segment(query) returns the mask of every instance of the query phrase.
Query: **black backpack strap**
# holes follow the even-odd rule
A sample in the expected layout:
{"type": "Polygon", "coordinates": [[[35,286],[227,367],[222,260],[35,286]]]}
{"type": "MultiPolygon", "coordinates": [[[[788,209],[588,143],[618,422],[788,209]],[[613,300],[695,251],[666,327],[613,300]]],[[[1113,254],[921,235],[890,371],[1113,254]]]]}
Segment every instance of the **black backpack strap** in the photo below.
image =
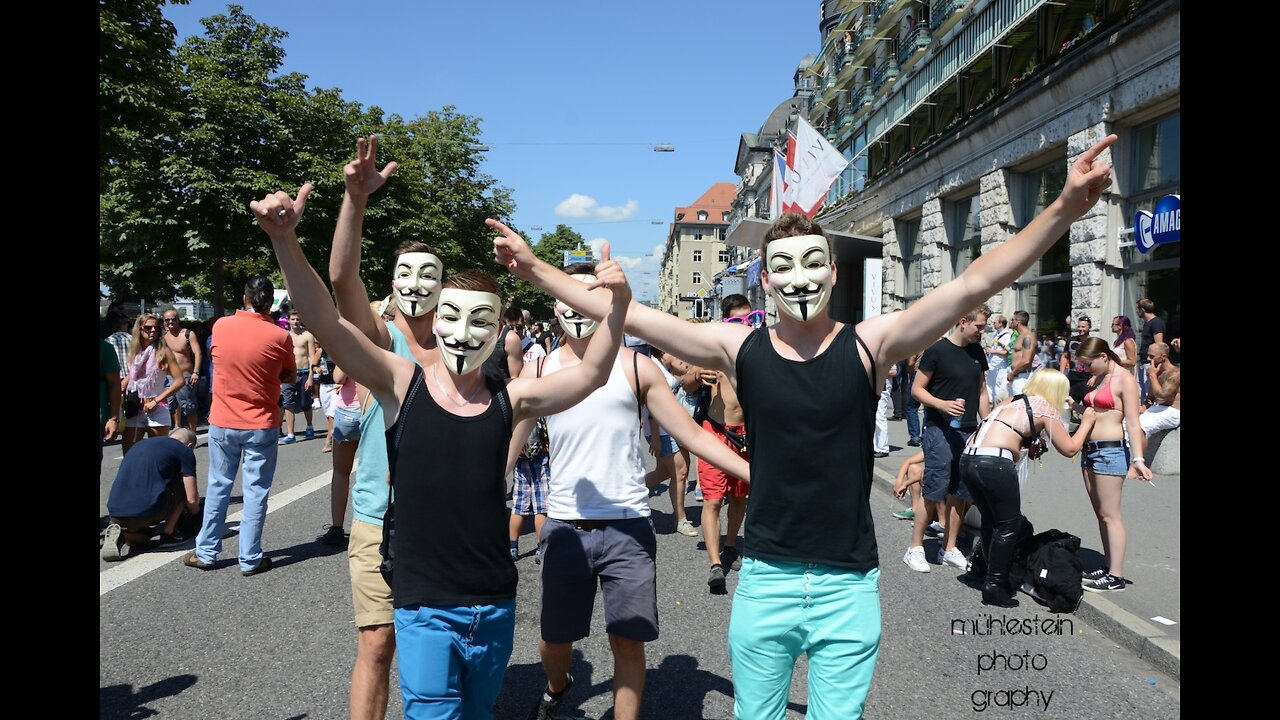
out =
{"type": "Polygon", "coordinates": [[[493,398],[498,404],[503,417],[509,432],[511,430],[513,422],[513,411],[505,390],[505,385],[490,376],[485,376],[486,382],[490,383],[489,388],[493,398]]]}
{"type": "Polygon", "coordinates": [[[1025,394],[1016,395],[1014,399],[1022,399],[1029,424],[1028,436],[1024,436],[1024,440],[1028,441],[1034,438],[1037,434],[1035,431],[1035,425],[1033,411],[1028,398],[1025,394]]]}

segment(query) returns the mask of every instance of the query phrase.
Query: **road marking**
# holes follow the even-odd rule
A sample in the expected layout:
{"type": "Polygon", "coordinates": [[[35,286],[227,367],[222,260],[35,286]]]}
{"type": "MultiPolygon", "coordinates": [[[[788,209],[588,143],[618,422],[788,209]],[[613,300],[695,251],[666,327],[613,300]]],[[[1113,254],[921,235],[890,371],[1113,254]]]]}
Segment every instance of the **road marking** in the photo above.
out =
{"type": "MultiPolygon", "coordinates": [[[[100,573],[100,597],[113,590],[141,577],[146,574],[186,555],[190,550],[146,552],[138,557],[129,559],[100,573]]],[[[329,484],[332,474],[331,470],[269,497],[267,515],[292,503],[329,484]]],[[[241,511],[227,517],[227,523],[238,522],[242,516],[241,511]]]]}

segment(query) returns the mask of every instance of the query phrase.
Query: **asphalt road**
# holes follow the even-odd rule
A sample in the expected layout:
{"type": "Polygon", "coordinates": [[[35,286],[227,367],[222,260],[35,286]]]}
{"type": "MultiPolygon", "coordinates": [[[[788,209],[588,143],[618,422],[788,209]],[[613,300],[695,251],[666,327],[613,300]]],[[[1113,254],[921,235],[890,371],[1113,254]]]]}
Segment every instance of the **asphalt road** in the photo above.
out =
{"type": "MultiPolygon", "coordinates": [[[[291,720],[346,717],[346,699],[355,646],[346,556],[314,541],[328,520],[329,459],[318,440],[282,447],[262,542],[275,567],[263,575],[245,578],[236,571],[234,534],[228,538],[217,569],[205,572],[185,567],[178,561],[192,543],[171,551],[142,553],[119,563],[100,563],[100,717],[109,720],[140,717],[208,719],[238,718],[291,720]]],[[[866,709],[867,718],[970,718],[976,713],[1055,718],[1160,718],[1180,715],[1179,683],[1155,670],[1074,616],[1053,616],[1026,600],[1018,609],[995,612],[979,603],[979,594],[957,580],[959,571],[935,566],[930,574],[913,573],[899,560],[910,528],[888,514],[900,505],[877,485],[872,496],[882,561],[881,592],[883,634],[876,674],[866,709]],[[1036,628],[1062,634],[989,634],[992,619],[1005,628],[1004,620],[1036,619],[1036,628]]],[[[733,691],[725,639],[736,574],[729,574],[729,596],[709,596],[706,585],[707,560],[697,540],[674,533],[668,494],[652,499],[658,536],[660,639],[650,644],[643,717],[666,720],[732,717],[733,691]]],[[[538,568],[532,561],[534,538],[523,536],[515,648],[496,710],[496,718],[522,720],[545,682],[537,656],[538,568]]],[[[610,688],[612,667],[598,599],[593,635],[577,646],[573,670],[577,683],[567,700],[565,717],[612,718],[610,688]]],[[[803,717],[807,695],[806,662],[801,658],[794,672],[788,718],[803,717]]],[[[101,513],[121,455],[118,446],[107,448],[101,480],[101,513]]],[[[208,466],[203,434],[197,454],[202,494],[208,466]]],[[[389,718],[402,716],[397,683],[393,677],[389,718]]],[[[689,516],[697,522],[700,506],[688,495],[689,516]]],[[[240,491],[237,483],[230,512],[239,512],[240,491]]]]}

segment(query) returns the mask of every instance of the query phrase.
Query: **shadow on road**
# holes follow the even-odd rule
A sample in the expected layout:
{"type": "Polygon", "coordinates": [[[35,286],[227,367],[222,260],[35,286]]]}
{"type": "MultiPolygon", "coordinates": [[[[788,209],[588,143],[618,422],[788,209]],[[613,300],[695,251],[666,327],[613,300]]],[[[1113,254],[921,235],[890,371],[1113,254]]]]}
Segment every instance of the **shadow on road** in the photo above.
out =
{"type": "Polygon", "coordinates": [[[195,675],[185,674],[171,677],[143,688],[135,693],[130,685],[112,685],[100,689],[100,719],[105,720],[137,720],[158,715],[158,711],[145,706],[156,700],[177,695],[194,685],[198,681],[195,675]]]}

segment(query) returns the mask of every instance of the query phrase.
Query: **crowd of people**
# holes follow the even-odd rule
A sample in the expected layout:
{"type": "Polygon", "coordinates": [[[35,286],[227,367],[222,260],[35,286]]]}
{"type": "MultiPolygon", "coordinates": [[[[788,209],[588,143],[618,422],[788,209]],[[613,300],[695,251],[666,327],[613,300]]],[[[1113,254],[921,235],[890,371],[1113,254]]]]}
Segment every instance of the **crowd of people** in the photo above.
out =
{"type": "Polygon", "coordinates": [[[764,236],[762,282],[779,309],[774,326],[740,294],[723,299],[723,322],[685,322],[632,301],[627,278],[605,244],[600,264],[556,268],[539,259],[516,232],[492,219],[496,263],[556,299],[554,327],[505,304],[495,278],[483,270],[446,268],[433,247],[413,239],[396,248],[386,301],[372,303],[360,270],[362,222],[370,197],[396,172],[395,161],[377,168],[377,138],[361,139],[349,165],[328,270],[332,294],[308,261],[295,234],[312,186],[272,193],[249,204],[276,255],[292,305],[281,328],[270,311],[274,285],[261,275],[245,283],[242,310],[185,335],[177,320],[144,314],[103,342],[103,439],[115,437],[121,407],[136,431],[112,490],[103,559],[122,558],[158,522],[164,543],[181,536],[178,518],[200,516],[195,548],[182,562],[198,570],[216,570],[232,483],[242,468],[245,492],[237,563],[246,577],[272,569],[260,536],[279,445],[296,442],[296,413],[306,417],[303,439],[314,438],[313,404],[326,416],[325,448],[334,458],[330,524],[320,541],[347,547],[357,644],[349,701],[353,719],[385,716],[393,657],[397,657],[406,717],[490,717],[513,648],[520,533],[531,516],[538,540],[540,648],[546,683],[528,717],[556,718],[572,685],[573,644],[591,634],[595,593],[600,588],[613,663],[614,717],[635,719],[643,701],[646,644],[658,638],[656,538],[650,517],[652,489],[667,481],[677,532],[705,541],[711,594],[726,594],[726,572],[740,571],[728,635],[737,718],[779,717],[784,713],[793,666],[802,653],[809,661],[809,712],[816,717],[861,715],[880,643],[879,561],[869,500],[871,471],[889,411],[907,420],[911,445],[923,447],[899,475],[900,492],[919,484],[908,566],[927,570],[920,539],[934,517],[945,538],[941,563],[965,566],[958,535],[969,502],[983,512],[984,603],[1010,605],[1007,559],[1021,527],[1015,461],[1031,439],[1044,433],[1062,453],[1086,452],[1085,483],[1099,520],[1108,565],[1087,580],[1101,590],[1123,589],[1124,531],[1117,512],[1123,480],[1152,477],[1143,456],[1141,373],[1146,373],[1154,422],[1177,422],[1179,378],[1161,334],[1130,351],[1132,336],[1115,343],[1131,364],[1079,324],[1067,371],[1083,373],[1079,428],[1067,433],[1069,379],[1036,343],[1026,312],[994,318],[982,303],[1020,276],[1110,186],[1110,167],[1098,158],[1116,138],[1108,135],[1073,164],[1061,196],[1020,233],[905,309],[848,325],[831,319],[828,306],[837,273],[831,247],[819,224],[800,214],[784,214],[764,236]],[[208,391],[209,483],[202,510],[194,495],[194,435],[185,423],[204,412],[203,393],[208,391]],[[695,461],[703,505],[698,527],[685,514],[684,481],[695,461]],[[656,469],[646,474],[644,452],[656,458],[656,469]],[[350,535],[342,530],[349,500],[350,535]]]}

